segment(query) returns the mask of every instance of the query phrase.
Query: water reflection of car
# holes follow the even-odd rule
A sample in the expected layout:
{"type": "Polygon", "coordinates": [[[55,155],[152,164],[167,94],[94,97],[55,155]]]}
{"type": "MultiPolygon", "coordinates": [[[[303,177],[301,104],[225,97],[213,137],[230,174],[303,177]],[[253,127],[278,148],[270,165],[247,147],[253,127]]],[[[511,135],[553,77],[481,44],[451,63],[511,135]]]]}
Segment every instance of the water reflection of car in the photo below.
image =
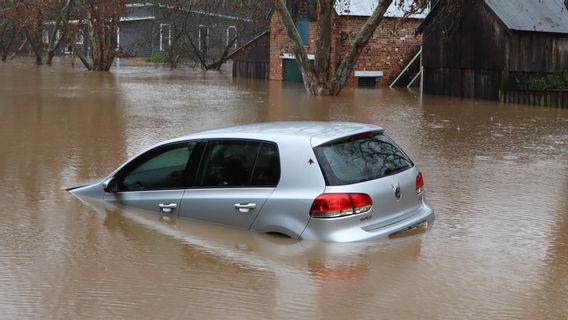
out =
{"type": "Polygon", "coordinates": [[[73,195],[160,212],[162,214],[193,218],[265,232],[285,235],[295,239],[347,242],[383,237],[420,226],[431,224],[434,220],[433,209],[425,202],[422,175],[409,158],[378,126],[343,122],[279,122],[245,125],[196,133],[163,142],[143,152],[117,169],[106,178],[92,184],[68,189],[73,195]]]}

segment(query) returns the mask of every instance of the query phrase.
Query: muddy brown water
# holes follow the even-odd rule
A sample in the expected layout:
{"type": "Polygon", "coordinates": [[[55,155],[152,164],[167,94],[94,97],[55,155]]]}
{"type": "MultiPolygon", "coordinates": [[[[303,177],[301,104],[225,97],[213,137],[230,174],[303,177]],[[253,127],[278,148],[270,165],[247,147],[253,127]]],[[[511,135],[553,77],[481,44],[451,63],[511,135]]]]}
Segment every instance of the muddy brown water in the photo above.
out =
{"type": "Polygon", "coordinates": [[[338,98],[305,96],[300,85],[230,78],[230,73],[206,73],[124,63],[110,73],[89,73],[63,63],[53,68],[36,68],[20,61],[0,66],[0,319],[568,319],[568,111],[426,96],[405,90],[347,90],[338,98]],[[427,196],[438,217],[432,230],[390,240],[343,244],[291,240],[184,219],[162,222],[156,214],[84,203],[65,192],[64,188],[105,176],[123,161],[158,141],[203,129],[246,123],[278,120],[343,120],[380,124],[409,154],[425,175],[427,196]]]}

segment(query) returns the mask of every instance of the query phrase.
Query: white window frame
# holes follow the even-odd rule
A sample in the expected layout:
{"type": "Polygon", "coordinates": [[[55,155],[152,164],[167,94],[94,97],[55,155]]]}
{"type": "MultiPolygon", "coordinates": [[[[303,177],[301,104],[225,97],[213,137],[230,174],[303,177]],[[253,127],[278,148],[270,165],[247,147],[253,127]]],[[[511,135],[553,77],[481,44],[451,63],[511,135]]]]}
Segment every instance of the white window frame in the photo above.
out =
{"type": "Polygon", "coordinates": [[[163,47],[163,28],[166,27],[167,27],[168,35],[168,46],[171,46],[171,30],[171,24],[160,24],[160,51],[164,51],[166,49],[164,48],[163,47]]]}
{"type": "MultiPolygon", "coordinates": [[[[79,45],[83,45],[84,43],[84,34],[83,36],[82,32],[78,32],[75,37],[75,44],[79,45]]],[[[118,43],[118,40],[117,41],[118,43]]]]}
{"type": "Polygon", "coordinates": [[[116,38],[117,39],[116,46],[116,50],[119,51],[120,49],[120,26],[117,26],[117,29],[116,33],[117,31],[116,38]]]}
{"type": "MultiPolygon", "coordinates": [[[[237,30],[236,26],[232,25],[227,28],[226,43],[226,47],[227,45],[228,47],[230,39],[230,30],[233,29],[235,37],[237,36],[237,30]]],[[[237,48],[237,42],[236,40],[233,44],[233,47],[236,48],[237,48]]]]}
{"type": "Polygon", "coordinates": [[[206,46],[208,46],[209,36],[209,29],[207,26],[203,25],[199,25],[198,38],[198,48],[200,51],[204,49],[202,47],[201,34],[202,34],[201,30],[204,29],[206,30],[206,37],[205,42],[206,46]]]}
{"type": "Polygon", "coordinates": [[[42,32],[42,42],[46,44],[49,43],[49,30],[47,29],[43,29],[42,32]]]}

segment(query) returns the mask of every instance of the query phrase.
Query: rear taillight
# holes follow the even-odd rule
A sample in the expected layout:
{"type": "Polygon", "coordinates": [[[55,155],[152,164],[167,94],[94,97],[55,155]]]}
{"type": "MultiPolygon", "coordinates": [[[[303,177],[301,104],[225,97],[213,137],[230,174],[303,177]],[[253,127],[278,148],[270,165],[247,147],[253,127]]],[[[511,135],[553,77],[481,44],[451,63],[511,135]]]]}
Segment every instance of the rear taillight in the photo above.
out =
{"type": "Polygon", "coordinates": [[[329,194],[322,194],[315,199],[310,210],[310,216],[316,218],[332,218],[345,216],[362,213],[369,211],[372,205],[372,201],[369,195],[365,194],[335,194],[331,193],[329,194]]]}
{"type": "Polygon", "coordinates": [[[418,195],[424,191],[424,184],[423,177],[422,173],[419,172],[416,178],[416,191],[418,195]]]}

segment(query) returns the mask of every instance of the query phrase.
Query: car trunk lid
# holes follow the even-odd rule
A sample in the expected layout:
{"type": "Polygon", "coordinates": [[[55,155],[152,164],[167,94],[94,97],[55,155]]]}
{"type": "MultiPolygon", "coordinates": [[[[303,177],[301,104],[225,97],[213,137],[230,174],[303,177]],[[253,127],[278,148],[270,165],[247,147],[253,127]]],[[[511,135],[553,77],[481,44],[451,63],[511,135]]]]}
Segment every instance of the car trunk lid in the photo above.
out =
{"type": "Polygon", "coordinates": [[[325,194],[365,194],[371,197],[372,201],[371,209],[365,212],[352,214],[357,217],[348,220],[361,222],[365,230],[371,230],[401,221],[414,214],[422,206],[422,200],[421,175],[407,155],[388,137],[381,132],[368,132],[349,136],[320,145],[313,148],[326,181],[325,194]]]}

